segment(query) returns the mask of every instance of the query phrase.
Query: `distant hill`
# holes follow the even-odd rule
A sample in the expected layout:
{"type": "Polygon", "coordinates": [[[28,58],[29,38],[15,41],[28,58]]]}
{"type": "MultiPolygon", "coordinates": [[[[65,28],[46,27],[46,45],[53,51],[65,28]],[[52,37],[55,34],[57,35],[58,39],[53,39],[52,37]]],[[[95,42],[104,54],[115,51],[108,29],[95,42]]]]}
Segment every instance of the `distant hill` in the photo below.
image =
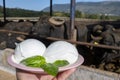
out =
{"type": "MultiPolygon", "coordinates": [[[[77,2],[76,5],[76,10],[86,13],[91,14],[104,14],[115,15],[119,15],[120,17],[120,1],[103,1],[101,2],[77,2]]],[[[66,12],[70,12],[70,4],[54,4],[53,7],[54,12],[55,11],[66,12]]],[[[49,11],[49,7],[45,7],[47,8],[43,9],[43,11],[49,11]]]]}
{"type": "MultiPolygon", "coordinates": [[[[46,12],[36,11],[24,9],[18,8],[6,8],[6,13],[7,17],[34,17],[32,16],[36,17],[40,16],[44,14],[48,14],[46,12]]],[[[4,16],[3,15],[3,8],[4,7],[0,6],[0,17],[4,16]]]]}

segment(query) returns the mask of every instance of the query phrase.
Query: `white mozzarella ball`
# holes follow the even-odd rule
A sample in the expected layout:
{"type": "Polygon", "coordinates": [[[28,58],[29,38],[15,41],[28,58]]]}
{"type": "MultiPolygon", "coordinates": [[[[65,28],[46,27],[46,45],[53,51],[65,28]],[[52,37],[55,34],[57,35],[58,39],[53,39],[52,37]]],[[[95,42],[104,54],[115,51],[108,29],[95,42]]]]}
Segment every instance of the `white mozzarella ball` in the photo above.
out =
{"type": "Polygon", "coordinates": [[[38,40],[34,39],[28,39],[26,40],[25,40],[22,42],[16,45],[14,56],[16,61],[17,59],[17,62],[19,62],[24,59],[30,57],[37,55],[38,55],[42,56],[44,53],[46,49],[46,47],[43,43],[38,40]]]}
{"type": "Polygon", "coordinates": [[[66,60],[71,64],[77,61],[78,57],[78,52],[75,46],[72,44],[68,42],[64,41],[57,41],[55,42],[54,42],[50,45],[48,47],[43,55],[46,59],[48,63],[49,62],[52,63],[57,60],[66,60]]]}

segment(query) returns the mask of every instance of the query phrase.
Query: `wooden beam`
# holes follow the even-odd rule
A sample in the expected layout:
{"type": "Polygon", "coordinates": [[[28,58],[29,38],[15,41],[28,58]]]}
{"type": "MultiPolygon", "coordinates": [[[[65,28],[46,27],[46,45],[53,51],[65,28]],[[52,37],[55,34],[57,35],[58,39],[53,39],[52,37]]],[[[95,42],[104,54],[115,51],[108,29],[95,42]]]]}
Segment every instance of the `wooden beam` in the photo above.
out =
{"type": "MultiPolygon", "coordinates": [[[[103,45],[100,44],[98,45],[86,42],[75,41],[73,40],[68,40],[56,38],[50,37],[40,37],[43,38],[50,40],[55,41],[61,40],[69,42],[73,44],[82,45],[96,47],[109,49],[120,50],[120,47],[113,46],[103,45]]],[[[23,32],[16,31],[12,31],[8,30],[0,29],[0,32],[9,33],[17,34],[26,35],[26,36],[31,34],[23,32]]]]}

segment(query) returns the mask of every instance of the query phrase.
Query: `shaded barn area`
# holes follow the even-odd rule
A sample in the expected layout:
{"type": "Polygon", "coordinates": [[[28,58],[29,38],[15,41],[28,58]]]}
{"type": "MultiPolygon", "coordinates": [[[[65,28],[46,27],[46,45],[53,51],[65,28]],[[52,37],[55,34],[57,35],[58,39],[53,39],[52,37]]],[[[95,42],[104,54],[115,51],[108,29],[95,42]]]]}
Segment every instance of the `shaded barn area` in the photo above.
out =
{"type": "MultiPolygon", "coordinates": [[[[120,37],[120,22],[118,21],[104,21],[86,20],[77,20],[75,21],[76,37],[76,41],[69,41],[72,43],[76,44],[76,47],[81,55],[85,58],[85,62],[82,64],[90,68],[99,69],[105,71],[113,72],[119,74],[120,72],[120,37]],[[107,47],[107,48],[100,46],[98,45],[106,45],[107,47]],[[115,50],[113,47],[117,47],[115,50]],[[112,46],[112,48],[111,47],[108,46],[112,46]]],[[[13,49],[16,47],[14,43],[18,43],[26,39],[33,38],[37,39],[41,41],[47,46],[54,41],[59,40],[66,40],[66,41],[70,39],[70,21],[66,19],[60,18],[52,18],[45,16],[41,16],[37,22],[34,22],[27,20],[26,21],[22,20],[16,21],[18,22],[10,21],[6,22],[5,24],[1,22],[0,29],[0,50],[5,50],[3,49],[9,48],[13,49]]],[[[81,69],[84,69],[82,66],[81,69]]],[[[3,60],[4,62],[4,57],[3,60]]],[[[88,68],[87,70],[89,70],[88,68]]]]}

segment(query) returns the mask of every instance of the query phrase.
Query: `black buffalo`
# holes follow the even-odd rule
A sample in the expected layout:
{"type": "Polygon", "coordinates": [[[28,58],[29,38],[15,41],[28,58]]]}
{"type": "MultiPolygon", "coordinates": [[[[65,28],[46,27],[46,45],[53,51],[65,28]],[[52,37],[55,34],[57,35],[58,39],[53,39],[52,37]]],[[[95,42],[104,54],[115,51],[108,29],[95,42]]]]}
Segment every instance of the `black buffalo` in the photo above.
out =
{"type": "Polygon", "coordinates": [[[22,34],[20,34],[12,33],[16,31],[17,32],[22,32],[29,33],[30,32],[32,27],[33,27],[33,24],[30,22],[24,21],[26,22],[8,22],[8,23],[4,25],[3,29],[7,30],[10,31],[8,30],[13,31],[13,32],[6,33],[8,32],[2,33],[0,34],[1,36],[0,35],[1,40],[5,41],[6,43],[6,47],[11,48],[15,48],[15,42],[21,42],[21,40],[23,40],[27,37],[22,34]],[[4,34],[4,35],[3,36],[3,34],[4,34]]]}
{"type": "Polygon", "coordinates": [[[53,17],[49,19],[49,22],[51,26],[50,27],[50,37],[53,37],[63,39],[65,38],[65,27],[66,27],[64,23],[65,23],[65,20],[63,19],[57,18],[53,18],[53,17]]]}
{"type": "MultiPolygon", "coordinates": [[[[94,58],[97,65],[98,64],[102,62],[106,62],[104,63],[109,62],[112,60],[116,58],[119,58],[120,56],[120,50],[116,50],[103,48],[94,48],[94,52],[95,56],[94,58]]],[[[114,29],[115,30],[113,26],[111,25],[106,25],[105,27],[105,31],[101,33],[102,40],[101,38],[100,43],[101,44],[111,46],[115,46],[119,47],[120,45],[119,46],[120,42],[120,36],[117,35],[119,34],[114,33],[114,29]]]]}
{"type": "Polygon", "coordinates": [[[42,37],[48,37],[50,34],[50,24],[48,22],[49,17],[47,16],[42,16],[42,18],[41,16],[37,22],[36,22],[32,28],[31,34],[29,35],[36,35],[42,37]]]}
{"type": "Polygon", "coordinates": [[[65,31],[65,27],[64,23],[65,21],[61,19],[57,18],[50,17],[44,16],[42,16],[37,23],[36,23],[32,29],[32,33],[33,35],[37,35],[41,37],[51,37],[64,39],[65,31]]]}
{"type": "Polygon", "coordinates": [[[77,33],[77,41],[86,42],[87,42],[87,38],[88,30],[87,26],[84,24],[78,24],[76,25],[77,33]]]}

